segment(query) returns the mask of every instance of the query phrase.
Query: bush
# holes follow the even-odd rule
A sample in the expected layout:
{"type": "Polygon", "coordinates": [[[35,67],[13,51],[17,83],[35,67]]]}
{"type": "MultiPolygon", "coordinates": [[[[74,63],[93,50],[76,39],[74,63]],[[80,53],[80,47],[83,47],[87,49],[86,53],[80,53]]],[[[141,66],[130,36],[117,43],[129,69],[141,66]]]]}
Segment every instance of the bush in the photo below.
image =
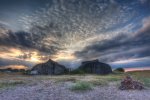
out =
{"type": "Polygon", "coordinates": [[[76,84],[72,86],[71,89],[72,90],[82,91],[85,90],[91,90],[93,86],[92,84],[87,82],[81,81],[76,83],[74,83],[76,84]]]}
{"type": "Polygon", "coordinates": [[[124,68],[118,68],[113,71],[117,72],[125,72],[124,68]]]}

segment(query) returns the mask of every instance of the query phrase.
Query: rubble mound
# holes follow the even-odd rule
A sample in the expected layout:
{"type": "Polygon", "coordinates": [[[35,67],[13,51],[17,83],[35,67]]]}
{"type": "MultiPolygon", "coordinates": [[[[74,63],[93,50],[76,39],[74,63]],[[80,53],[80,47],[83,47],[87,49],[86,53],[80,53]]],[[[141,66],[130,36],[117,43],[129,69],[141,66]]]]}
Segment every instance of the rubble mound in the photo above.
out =
{"type": "Polygon", "coordinates": [[[130,76],[126,76],[124,80],[121,82],[121,86],[118,88],[121,90],[127,90],[131,89],[136,90],[134,89],[140,90],[144,89],[144,88],[143,84],[137,81],[132,79],[130,76]]]}

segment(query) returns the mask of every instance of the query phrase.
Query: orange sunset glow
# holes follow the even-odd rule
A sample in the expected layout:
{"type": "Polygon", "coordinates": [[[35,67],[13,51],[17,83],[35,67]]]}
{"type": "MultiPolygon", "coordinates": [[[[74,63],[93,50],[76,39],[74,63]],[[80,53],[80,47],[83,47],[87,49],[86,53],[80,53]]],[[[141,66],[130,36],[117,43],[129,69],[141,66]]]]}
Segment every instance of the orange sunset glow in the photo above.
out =
{"type": "Polygon", "coordinates": [[[5,66],[2,68],[1,69],[11,68],[12,69],[28,69],[28,67],[27,66],[19,65],[8,65],[10,66],[5,66]]]}
{"type": "Polygon", "coordinates": [[[136,71],[141,71],[150,70],[150,68],[148,67],[144,67],[146,68],[140,67],[142,68],[125,68],[125,72],[136,71]]]}

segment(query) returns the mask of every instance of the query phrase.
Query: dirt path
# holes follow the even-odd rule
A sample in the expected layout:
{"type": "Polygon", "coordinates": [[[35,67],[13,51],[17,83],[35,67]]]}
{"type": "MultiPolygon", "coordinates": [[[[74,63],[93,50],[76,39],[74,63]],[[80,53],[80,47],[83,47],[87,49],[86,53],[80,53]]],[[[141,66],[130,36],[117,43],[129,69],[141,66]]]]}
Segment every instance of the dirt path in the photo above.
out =
{"type": "Polygon", "coordinates": [[[111,85],[103,87],[100,86],[96,87],[92,90],[84,92],[75,92],[68,89],[69,87],[68,83],[57,83],[57,84],[50,81],[45,81],[41,82],[40,82],[37,84],[28,85],[20,86],[10,89],[4,90],[0,90],[0,100],[150,100],[150,91],[149,89],[140,91],[137,90],[125,91],[118,90],[116,86],[115,85],[111,85]]]}

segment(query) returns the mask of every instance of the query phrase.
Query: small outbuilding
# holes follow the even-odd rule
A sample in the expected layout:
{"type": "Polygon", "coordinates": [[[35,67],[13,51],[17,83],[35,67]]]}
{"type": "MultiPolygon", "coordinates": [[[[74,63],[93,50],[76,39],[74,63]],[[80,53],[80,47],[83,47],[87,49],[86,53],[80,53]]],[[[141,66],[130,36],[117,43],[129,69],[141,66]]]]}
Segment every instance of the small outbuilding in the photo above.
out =
{"type": "Polygon", "coordinates": [[[62,65],[61,65],[54,61],[50,59],[47,61],[48,62],[38,64],[34,66],[31,70],[31,74],[44,75],[56,75],[65,74],[67,71],[66,67],[62,65]]]}
{"type": "Polygon", "coordinates": [[[105,63],[99,62],[99,60],[97,59],[95,60],[82,62],[81,67],[80,65],[79,70],[81,70],[86,73],[95,74],[107,74],[112,73],[112,71],[111,66],[105,63]]]}

